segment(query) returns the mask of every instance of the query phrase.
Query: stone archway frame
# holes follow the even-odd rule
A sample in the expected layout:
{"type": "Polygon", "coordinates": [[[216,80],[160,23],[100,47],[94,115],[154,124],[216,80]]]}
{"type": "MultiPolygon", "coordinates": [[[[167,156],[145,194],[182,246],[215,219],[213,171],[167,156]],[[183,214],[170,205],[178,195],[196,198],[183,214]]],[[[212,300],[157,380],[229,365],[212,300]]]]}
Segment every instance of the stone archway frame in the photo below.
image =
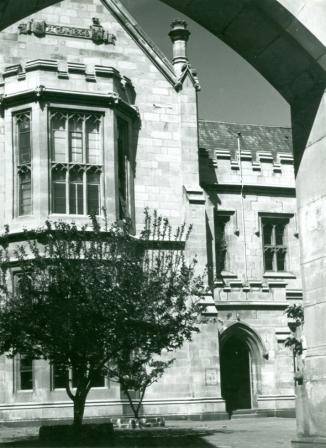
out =
{"type": "Polygon", "coordinates": [[[268,354],[265,345],[260,337],[248,324],[241,322],[234,322],[226,328],[220,334],[220,353],[222,350],[223,346],[230,338],[235,336],[242,340],[248,347],[250,355],[250,366],[252,406],[253,408],[258,407],[257,400],[257,396],[261,394],[262,388],[262,371],[264,360],[268,359],[268,354]]]}

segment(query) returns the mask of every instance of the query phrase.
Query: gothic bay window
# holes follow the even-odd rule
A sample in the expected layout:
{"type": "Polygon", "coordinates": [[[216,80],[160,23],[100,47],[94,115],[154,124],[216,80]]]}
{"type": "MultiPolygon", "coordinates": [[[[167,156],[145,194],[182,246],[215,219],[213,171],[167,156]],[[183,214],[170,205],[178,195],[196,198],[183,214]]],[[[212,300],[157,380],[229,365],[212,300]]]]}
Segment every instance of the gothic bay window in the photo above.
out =
{"type": "Polygon", "coordinates": [[[286,269],[286,259],[287,249],[285,243],[285,232],[288,221],[283,219],[271,218],[266,218],[262,220],[263,234],[264,263],[265,271],[284,272],[286,269]]]}
{"type": "Polygon", "coordinates": [[[25,111],[15,115],[16,135],[16,171],[18,183],[18,190],[17,194],[18,198],[18,213],[20,216],[24,215],[28,215],[32,213],[32,172],[31,161],[32,157],[31,134],[31,115],[30,111],[25,111]]]}
{"type": "Polygon", "coordinates": [[[102,162],[103,154],[103,143],[102,116],[98,113],[57,110],[51,110],[50,115],[51,143],[51,157],[52,213],[83,215],[92,213],[99,214],[101,205],[101,179],[103,168],[102,162]]]}

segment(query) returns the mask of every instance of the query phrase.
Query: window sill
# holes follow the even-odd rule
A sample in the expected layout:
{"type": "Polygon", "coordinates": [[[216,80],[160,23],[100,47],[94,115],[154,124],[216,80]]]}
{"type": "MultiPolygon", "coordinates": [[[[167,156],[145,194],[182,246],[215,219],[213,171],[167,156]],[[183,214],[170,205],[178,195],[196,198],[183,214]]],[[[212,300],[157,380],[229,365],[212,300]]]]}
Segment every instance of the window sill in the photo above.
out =
{"type": "MultiPolygon", "coordinates": [[[[90,391],[95,389],[96,390],[106,390],[110,389],[109,386],[100,386],[98,387],[92,387],[90,390],[90,391]]],[[[66,389],[64,388],[53,388],[52,387],[51,392],[66,392],[66,389]]],[[[76,388],[72,388],[73,391],[76,391],[76,388]]]]}
{"type": "MultiPolygon", "coordinates": [[[[89,218],[89,215],[87,214],[72,214],[54,213],[50,213],[49,216],[67,218],[80,218],[82,219],[89,218]]],[[[100,218],[103,216],[101,215],[96,215],[96,217],[100,218]]]]}
{"type": "Polygon", "coordinates": [[[282,279],[294,279],[298,278],[293,274],[289,272],[279,272],[267,271],[263,274],[263,278],[282,279]]]}
{"type": "Polygon", "coordinates": [[[219,277],[216,277],[216,281],[217,280],[220,278],[237,278],[237,275],[229,271],[221,271],[219,277]]]}

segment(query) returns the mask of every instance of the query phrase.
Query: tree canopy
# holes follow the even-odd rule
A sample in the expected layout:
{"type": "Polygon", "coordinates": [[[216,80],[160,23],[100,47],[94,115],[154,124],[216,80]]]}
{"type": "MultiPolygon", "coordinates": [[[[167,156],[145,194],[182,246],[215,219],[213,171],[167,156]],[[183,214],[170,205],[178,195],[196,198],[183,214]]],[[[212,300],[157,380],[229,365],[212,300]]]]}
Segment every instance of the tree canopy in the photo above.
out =
{"type": "Polygon", "coordinates": [[[183,225],[173,233],[168,220],[145,210],[145,226],[137,238],[130,231],[130,223],[125,220],[108,226],[106,218],[102,226],[96,217],[91,217],[90,224],[79,227],[74,223],[46,221],[43,227],[34,231],[25,231],[21,242],[13,243],[9,230],[1,239],[1,280],[0,285],[3,297],[0,313],[0,352],[12,356],[22,354],[31,358],[42,358],[64,371],[73,371],[74,386],[71,381],[71,375],[66,374],[66,390],[74,405],[74,425],[81,425],[87,395],[98,375],[108,375],[120,381],[122,388],[129,398],[128,391],[136,388],[143,395],[147,386],[160,377],[173,360],[158,359],[163,351],[175,351],[198,330],[199,298],[203,290],[202,276],[196,276],[196,260],[187,261],[184,252],[190,229],[183,225]]]}

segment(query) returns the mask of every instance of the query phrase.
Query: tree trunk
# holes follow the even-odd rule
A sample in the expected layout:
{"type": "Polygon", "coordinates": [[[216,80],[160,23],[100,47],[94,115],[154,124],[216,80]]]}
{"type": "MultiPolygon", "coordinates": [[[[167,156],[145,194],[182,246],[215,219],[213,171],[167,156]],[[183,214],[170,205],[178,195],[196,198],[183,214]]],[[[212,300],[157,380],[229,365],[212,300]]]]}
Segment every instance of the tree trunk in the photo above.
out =
{"type": "Polygon", "coordinates": [[[73,425],[76,431],[77,431],[81,428],[83,420],[84,413],[87,394],[85,390],[81,392],[77,391],[76,395],[74,398],[74,414],[73,425]]]}

